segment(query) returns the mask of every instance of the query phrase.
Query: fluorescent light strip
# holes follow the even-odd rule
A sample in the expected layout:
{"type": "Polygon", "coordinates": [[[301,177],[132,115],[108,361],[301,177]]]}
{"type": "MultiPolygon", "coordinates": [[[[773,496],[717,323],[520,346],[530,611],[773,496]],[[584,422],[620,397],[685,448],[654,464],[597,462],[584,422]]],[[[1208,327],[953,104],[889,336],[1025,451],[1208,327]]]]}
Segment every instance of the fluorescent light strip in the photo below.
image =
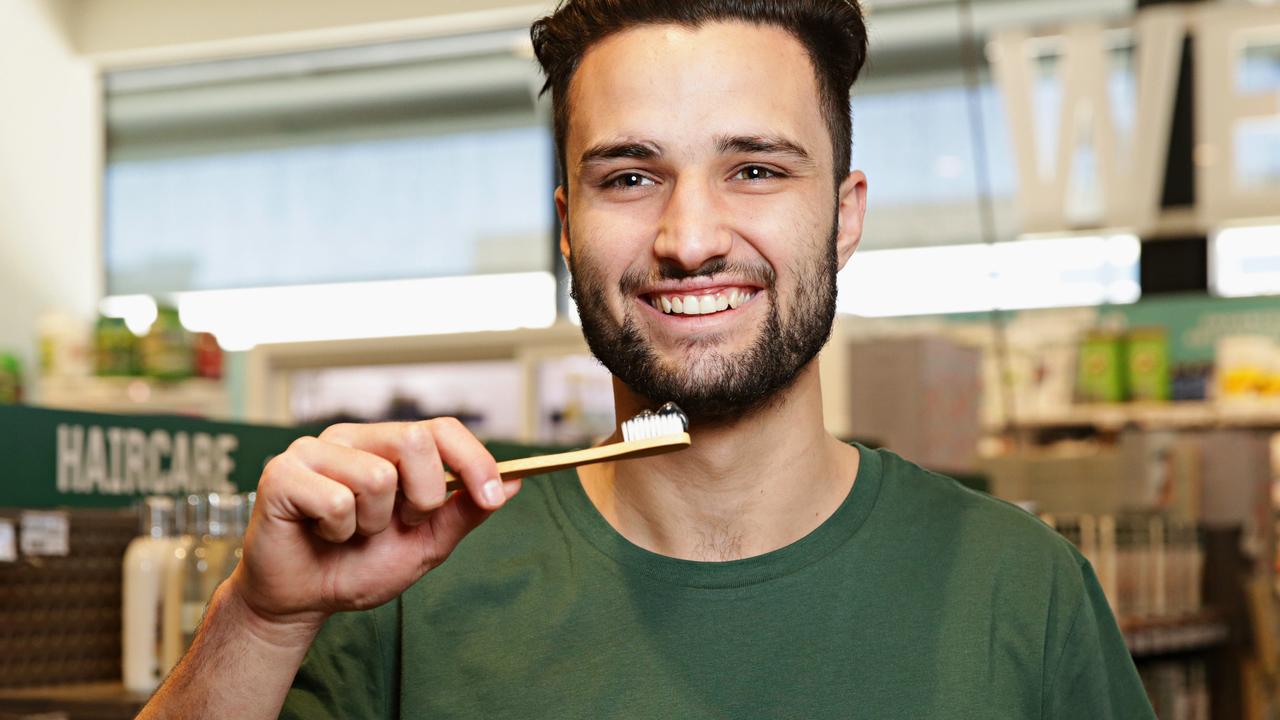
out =
{"type": "Polygon", "coordinates": [[[1076,236],[1023,240],[994,244],[975,244],[858,252],[838,278],[840,312],[871,317],[972,312],[993,310],[1080,306],[1135,302],[1141,294],[1137,279],[1141,245],[1137,237],[1129,233],[1106,236],[1076,236]]]}
{"type": "Polygon", "coordinates": [[[187,329],[212,332],[226,350],[246,350],[257,344],[500,330],[550,326],[555,320],[555,279],[550,273],[538,272],[408,280],[186,292],[174,295],[181,319],[187,329]]]}
{"type": "Polygon", "coordinates": [[[1211,240],[1210,255],[1210,286],[1215,294],[1226,297],[1240,297],[1280,293],[1280,225],[1227,228],[1216,232],[1211,240]]]}
{"type": "Polygon", "coordinates": [[[136,335],[141,335],[145,334],[158,316],[158,307],[154,299],[148,295],[138,294],[136,295],[120,295],[103,297],[99,304],[99,312],[106,317],[124,319],[127,327],[136,335]]]}

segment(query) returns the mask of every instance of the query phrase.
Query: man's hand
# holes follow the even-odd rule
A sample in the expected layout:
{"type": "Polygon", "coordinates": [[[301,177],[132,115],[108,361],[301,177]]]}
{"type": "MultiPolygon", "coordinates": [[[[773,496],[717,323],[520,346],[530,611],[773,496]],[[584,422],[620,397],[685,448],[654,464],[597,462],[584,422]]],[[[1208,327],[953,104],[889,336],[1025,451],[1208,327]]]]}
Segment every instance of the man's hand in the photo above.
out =
{"type": "Polygon", "coordinates": [[[243,557],[229,581],[229,590],[267,624],[319,626],[333,612],[371,608],[392,599],[446,559],[463,537],[519,490],[519,481],[501,482],[493,456],[453,417],[419,422],[334,425],[316,437],[302,437],[268,463],[261,477],[254,514],[246,533],[243,557]],[[466,489],[446,498],[444,463],[463,479],[466,489]]]}
{"type": "Polygon", "coordinates": [[[243,556],[229,580],[217,589],[189,651],[140,713],[140,720],[227,718],[262,720],[277,717],[295,674],[320,627],[333,612],[368,608],[387,602],[446,559],[463,537],[519,490],[520,481],[500,482],[494,459],[471,433],[453,418],[420,422],[332,426],[315,438],[302,438],[270,462],[260,479],[257,503],[245,539],[243,556]],[[467,488],[445,499],[444,462],[460,475],[467,488]],[[253,693],[227,693],[228,688],[253,687],[253,693]]]}

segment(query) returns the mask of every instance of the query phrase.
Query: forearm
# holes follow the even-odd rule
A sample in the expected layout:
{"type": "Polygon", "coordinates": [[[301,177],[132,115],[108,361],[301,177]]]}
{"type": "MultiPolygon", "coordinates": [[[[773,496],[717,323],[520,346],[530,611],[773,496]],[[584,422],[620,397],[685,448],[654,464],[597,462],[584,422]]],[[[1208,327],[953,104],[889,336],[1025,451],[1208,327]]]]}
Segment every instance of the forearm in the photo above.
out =
{"type": "Polygon", "coordinates": [[[224,582],[214,594],[201,626],[190,648],[140,714],[137,720],[201,720],[205,718],[237,718],[241,720],[276,719],[296,673],[319,628],[319,623],[270,624],[255,615],[231,589],[229,582],[224,582]]]}

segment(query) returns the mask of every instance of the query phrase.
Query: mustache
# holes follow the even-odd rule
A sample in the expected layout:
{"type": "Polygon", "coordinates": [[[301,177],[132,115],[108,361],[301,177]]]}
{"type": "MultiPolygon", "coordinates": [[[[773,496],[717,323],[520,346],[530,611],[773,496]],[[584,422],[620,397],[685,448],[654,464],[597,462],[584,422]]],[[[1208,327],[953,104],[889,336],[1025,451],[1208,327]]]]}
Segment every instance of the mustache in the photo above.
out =
{"type": "Polygon", "coordinates": [[[634,295],[644,288],[665,280],[669,281],[724,276],[738,280],[746,280],[765,289],[773,289],[777,274],[767,265],[758,264],[730,263],[725,258],[713,258],[695,269],[689,270],[669,261],[662,261],[656,268],[650,269],[635,268],[624,272],[619,281],[620,291],[625,295],[634,295]]]}

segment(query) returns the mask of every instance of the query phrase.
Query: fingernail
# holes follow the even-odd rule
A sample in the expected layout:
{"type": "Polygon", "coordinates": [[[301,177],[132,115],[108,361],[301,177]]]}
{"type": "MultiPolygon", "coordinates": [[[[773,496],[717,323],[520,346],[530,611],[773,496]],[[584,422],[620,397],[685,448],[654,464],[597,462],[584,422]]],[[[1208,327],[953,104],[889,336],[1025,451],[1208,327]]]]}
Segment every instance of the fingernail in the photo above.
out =
{"type": "Polygon", "coordinates": [[[505,494],[503,490],[502,483],[499,479],[491,479],[485,483],[482,489],[482,494],[485,500],[489,505],[494,506],[500,505],[505,500],[505,494]]]}

